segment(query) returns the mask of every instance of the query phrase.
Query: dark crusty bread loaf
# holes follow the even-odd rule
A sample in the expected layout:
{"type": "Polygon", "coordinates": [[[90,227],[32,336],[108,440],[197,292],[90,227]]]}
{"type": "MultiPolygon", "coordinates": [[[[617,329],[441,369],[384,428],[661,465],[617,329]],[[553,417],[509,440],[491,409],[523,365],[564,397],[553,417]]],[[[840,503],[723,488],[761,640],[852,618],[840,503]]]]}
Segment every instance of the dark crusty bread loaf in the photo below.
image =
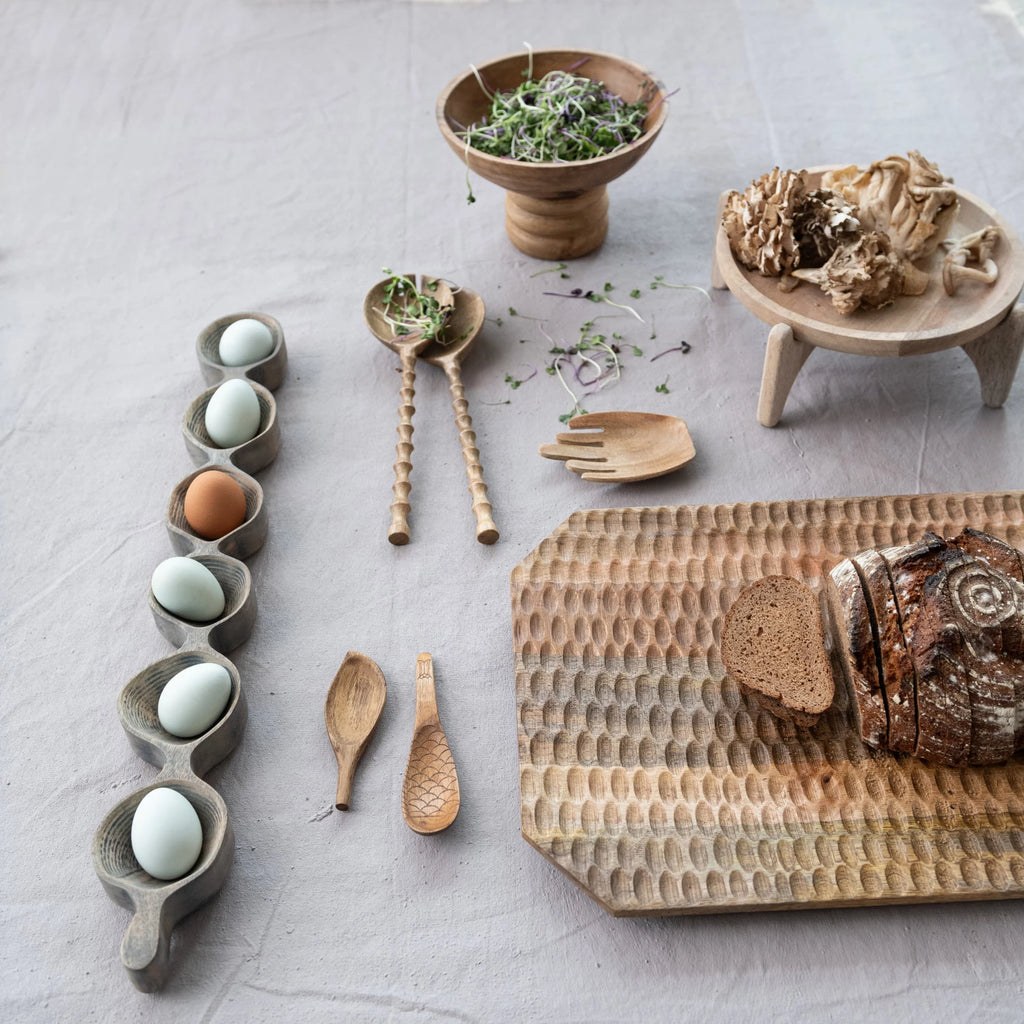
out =
{"type": "Polygon", "coordinates": [[[756,581],[741,592],[726,614],[721,637],[721,655],[726,668],[739,685],[773,713],[802,725],[811,725],[831,705],[834,695],[834,684],[825,644],[817,598],[805,584],[788,576],[767,576],[756,581]]]}
{"type": "Polygon", "coordinates": [[[972,726],[969,759],[974,764],[998,763],[1011,757],[1019,742],[1018,706],[1024,687],[1024,667],[1019,660],[1024,651],[1020,636],[1024,623],[1024,605],[1017,595],[1024,596],[1024,566],[1019,552],[995,538],[975,530],[968,529],[948,542],[968,556],[967,563],[951,575],[949,583],[957,625],[961,632],[962,666],[971,703],[972,726]]]}
{"type": "Polygon", "coordinates": [[[858,554],[854,560],[861,573],[876,628],[878,646],[879,672],[887,708],[889,727],[885,747],[896,752],[914,753],[916,749],[917,731],[916,673],[905,642],[902,615],[896,599],[890,567],[881,551],[868,550],[858,554]]]}
{"type": "MultiPolygon", "coordinates": [[[[875,733],[863,727],[864,718],[877,717],[878,696],[864,689],[849,670],[853,695],[862,714],[862,735],[867,743],[951,765],[1000,763],[1024,743],[1024,555],[998,539],[970,528],[948,541],[929,533],[914,543],[858,553],[835,568],[831,576],[850,578],[850,566],[859,569],[867,604],[873,614],[881,693],[889,721],[884,744],[873,743],[875,733]]],[[[850,614],[847,606],[845,652],[854,662],[854,647],[863,639],[862,613],[850,614]]]]}
{"type": "Polygon", "coordinates": [[[846,558],[834,567],[825,580],[826,605],[831,623],[831,633],[838,643],[837,662],[854,697],[853,706],[861,738],[872,747],[886,747],[888,732],[888,715],[879,674],[878,644],[862,580],[853,561],[846,558]]]}
{"type": "Polygon", "coordinates": [[[966,763],[969,755],[971,724],[970,701],[963,675],[954,670],[961,656],[959,633],[948,598],[948,577],[951,569],[965,561],[963,553],[932,534],[926,534],[920,541],[898,548],[887,549],[882,552],[891,567],[894,587],[901,614],[906,645],[914,668],[918,716],[916,754],[924,759],[955,765],[966,763]]]}

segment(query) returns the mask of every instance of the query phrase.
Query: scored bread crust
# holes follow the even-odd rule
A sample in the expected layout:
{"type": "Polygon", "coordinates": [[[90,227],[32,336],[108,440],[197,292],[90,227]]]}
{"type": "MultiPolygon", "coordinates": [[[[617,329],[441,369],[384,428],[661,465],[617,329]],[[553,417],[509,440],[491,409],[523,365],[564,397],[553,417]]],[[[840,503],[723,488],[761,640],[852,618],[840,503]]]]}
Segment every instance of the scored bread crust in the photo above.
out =
{"type": "Polygon", "coordinates": [[[969,758],[971,733],[971,704],[966,682],[959,668],[963,653],[962,636],[953,616],[948,585],[950,571],[966,561],[966,555],[932,534],[926,534],[920,541],[898,548],[889,548],[882,552],[892,569],[893,587],[902,616],[905,641],[915,671],[918,718],[916,753],[921,758],[952,765],[966,764],[969,758]]]}
{"type": "Polygon", "coordinates": [[[999,623],[992,598],[1000,596],[1006,599],[1002,609],[1015,606],[1014,582],[1024,583],[1024,565],[1019,552],[993,537],[968,528],[948,543],[968,556],[968,563],[951,576],[950,582],[964,656],[963,667],[971,705],[971,736],[969,758],[971,764],[995,764],[1006,760],[1014,753],[1019,739],[1018,708],[1024,686],[1018,662],[1014,662],[1013,655],[1022,651],[1017,636],[1021,628],[1022,616],[1011,612],[999,623]],[[980,592],[985,603],[979,611],[970,607],[970,594],[980,592]],[[993,625],[987,628],[974,620],[993,617],[993,625]]]}
{"type": "Polygon", "coordinates": [[[879,662],[876,636],[873,628],[861,578],[852,560],[844,559],[831,570],[825,581],[826,606],[832,625],[832,634],[838,645],[838,663],[854,699],[852,703],[861,737],[869,746],[886,747],[888,732],[888,715],[878,671],[879,662]]]}
{"type": "Polygon", "coordinates": [[[905,642],[903,622],[892,581],[889,565],[882,553],[875,550],[866,550],[852,557],[860,571],[869,603],[876,625],[879,672],[887,708],[889,726],[886,746],[894,752],[915,753],[918,728],[917,722],[916,673],[905,642]]]}
{"type": "Polygon", "coordinates": [[[728,671],[744,691],[753,696],[774,714],[810,726],[833,703],[834,687],[816,595],[805,584],[791,577],[773,575],[760,578],[743,590],[727,611],[723,624],[720,648],[722,659],[728,671]]]}

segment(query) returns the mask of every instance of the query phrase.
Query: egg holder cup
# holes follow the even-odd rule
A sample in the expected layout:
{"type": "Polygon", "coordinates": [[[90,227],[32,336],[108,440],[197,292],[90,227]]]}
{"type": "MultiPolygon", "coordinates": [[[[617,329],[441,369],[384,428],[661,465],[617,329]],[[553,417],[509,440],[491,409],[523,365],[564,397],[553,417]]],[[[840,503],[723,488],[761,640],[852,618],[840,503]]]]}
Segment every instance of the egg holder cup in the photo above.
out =
{"type": "Polygon", "coordinates": [[[250,573],[243,561],[261,548],[268,530],[261,486],[250,476],[272,463],[280,448],[280,433],[272,391],[283,381],[287,363],[284,335],[276,319],[262,314],[242,313],[217,319],[198,336],[197,355],[204,380],[216,383],[191,402],[181,424],[186,446],[198,468],[173,488],[166,525],[174,552],[201,562],[217,579],[225,595],[225,611],[213,622],[195,623],[164,610],[150,590],[148,601],[157,627],[178,651],[146,667],[126,684],[118,697],[117,712],[130,744],[142,759],[160,769],[157,778],[116,805],[99,825],[93,841],[93,866],[110,899],[133,914],[121,944],[121,960],[135,988],[148,993],[162,989],[169,971],[172,930],[180,920],[216,895],[228,879],[234,848],[234,836],[224,800],[202,777],[238,745],[247,721],[247,707],[239,673],[225,655],[248,639],[255,621],[256,601],[250,573]],[[147,793],[159,787],[173,788],[190,801],[199,818],[204,838],[197,862],[184,877],[168,881],[156,879],[139,866],[131,846],[131,825],[136,808],[147,793]],[[179,671],[202,662],[222,665],[232,680],[228,705],[217,722],[199,736],[183,739],[166,732],[160,725],[156,707],[165,684],[179,671]],[[194,533],[184,516],[184,495],[196,475],[211,469],[228,473],[240,484],[247,500],[244,523],[217,540],[206,540],[194,533]],[[220,383],[235,376],[247,380],[257,395],[261,414],[258,434],[242,445],[219,449],[206,432],[203,419],[208,401],[220,383]],[[244,317],[259,320],[270,329],[275,344],[269,356],[244,366],[224,366],[217,355],[220,336],[229,324],[244,317]]]}

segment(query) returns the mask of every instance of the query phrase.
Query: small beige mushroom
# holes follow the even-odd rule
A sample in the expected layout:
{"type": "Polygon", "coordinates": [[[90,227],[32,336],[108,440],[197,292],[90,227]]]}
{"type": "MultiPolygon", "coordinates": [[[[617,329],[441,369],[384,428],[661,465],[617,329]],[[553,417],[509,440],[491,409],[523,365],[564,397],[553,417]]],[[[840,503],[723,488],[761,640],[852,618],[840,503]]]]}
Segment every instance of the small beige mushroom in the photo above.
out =
{"type": "Polygon", "coordinates": [[[835,190],[856,207],[864,229],[885,232],[891,239],[894,251],[902,259],[913,262],[931,254],[945,237],[955,218],[958,203],[952,180],[944,177],[937,167],[915,150],[911,150],[907,157],[891,156],[872,164],[865,170],[852,166],[825,173],[822,186],[835,190]]]}
{"type": "Polygon", "coordinates": [[[954,296],[960,281],[964,279],[980,281],[990,285],[998,279],[998,268],[991,255],[1000,237],[999,227],[993,225],[989,225],[969,235],[957,240],[947,240],[942,244],[948,252],[943,262],[943,284],[948,295],[954,296]],[[979,267],[966,267],[967,262],[978,262],[979,267]]]}
{"type": "Polygon", "coordinates": [[[946,237],[958,211],[958,201],[952,180],[945,177],[936,165],[927,160],[916,150],[910,150],[907,157],[891,156],[875,162],[866,169],[850,166],[823,174],[823,185],[838,192],[854,206],[865,229],[883,232],[890,238],[894,254],[903,264],[903,294],[918,295],[926,290],[930,278],[913,264],[932,254],[946,237]]]}

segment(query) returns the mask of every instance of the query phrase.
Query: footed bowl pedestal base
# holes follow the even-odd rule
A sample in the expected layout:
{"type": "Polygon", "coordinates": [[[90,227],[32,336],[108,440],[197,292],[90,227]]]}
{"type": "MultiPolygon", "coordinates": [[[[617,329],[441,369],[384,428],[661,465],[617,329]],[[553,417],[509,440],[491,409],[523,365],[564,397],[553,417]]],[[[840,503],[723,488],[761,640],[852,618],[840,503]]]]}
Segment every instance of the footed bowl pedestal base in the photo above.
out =
{"type": "Polygon", "coordinates": [[[510,240],[519,250],[532,257],[544,260],[563,260],[583,256],[599,248],[607,235],[609,202],[606,187],[602,185],[568,198],[539,198],[511,191],[505,192],[506,231],[510,240]]]}

